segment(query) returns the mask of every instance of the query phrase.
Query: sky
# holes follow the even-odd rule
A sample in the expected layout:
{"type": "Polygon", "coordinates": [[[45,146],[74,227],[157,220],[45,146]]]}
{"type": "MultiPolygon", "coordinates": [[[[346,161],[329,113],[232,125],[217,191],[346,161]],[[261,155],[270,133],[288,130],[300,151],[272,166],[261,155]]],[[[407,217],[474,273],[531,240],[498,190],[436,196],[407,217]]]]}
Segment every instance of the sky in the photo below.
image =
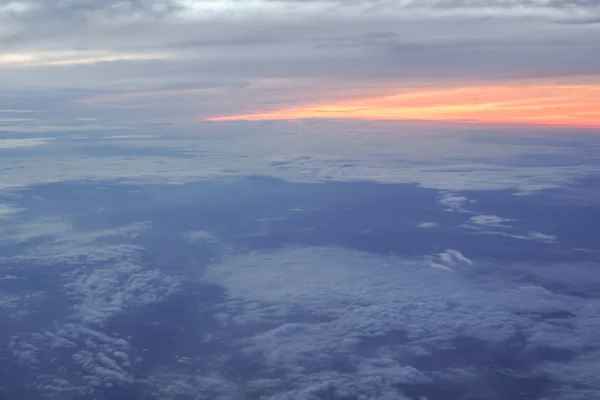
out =
{"type": "Polygon", "coordinates": [[[64,0],[60,1],[0,0],[0,120],[4,129],[23,125],[39,112],[78,121],[81,126],[116,123],[163,122],[188,125],[229,120],[284,120],[310,118],[449,121],[600,127],[600,3],[596,0],[426,0],[304,0],[64,0]]]}

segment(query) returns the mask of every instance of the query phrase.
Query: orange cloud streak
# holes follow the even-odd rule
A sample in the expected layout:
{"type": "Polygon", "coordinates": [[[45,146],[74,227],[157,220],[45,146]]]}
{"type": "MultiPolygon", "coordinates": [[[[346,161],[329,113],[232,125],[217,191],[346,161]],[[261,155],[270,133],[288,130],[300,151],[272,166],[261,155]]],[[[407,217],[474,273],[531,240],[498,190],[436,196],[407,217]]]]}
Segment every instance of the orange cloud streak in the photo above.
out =
{"type": "Polygon", "coordinates": [[[303,107],[285,108],[274,111],[215,117],[207,119],[209,121],[258,120],[281,120],[315,118],[342,118],[386,120],[472,121],[490,123],[512,123],[587,126],[600,126],[600,83],[556,84],[539,84],[498,86],[497,85],[444,88],[434,90],[413,88],[390,96],[360,99],[332,104],[316,104],[303,107]]]}

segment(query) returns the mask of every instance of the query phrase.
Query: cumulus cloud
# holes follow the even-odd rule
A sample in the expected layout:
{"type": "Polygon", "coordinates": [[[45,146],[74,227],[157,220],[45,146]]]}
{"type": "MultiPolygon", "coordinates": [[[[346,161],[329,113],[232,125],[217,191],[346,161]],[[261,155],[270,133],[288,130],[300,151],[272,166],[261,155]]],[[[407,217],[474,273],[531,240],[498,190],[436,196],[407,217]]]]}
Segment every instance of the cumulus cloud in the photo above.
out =
{"type": "Polygon", "coordinates": [[[27,329],[13,333],[7,345],[11,361],[19,362],[29,368],[39,368],[45,372],[31,388],[46,393],[60,393],[66,391],[83,395],[98,388],[105,388],[133,383],[136,379],[132,371],[134,361],[134,350],[126,338],[107,329],[107,324],[112,318],[161,301],[175,293],[181,280],[175,275],[167,276],[161,271],[144,266],[141,262],[142,248],[130,242],[152,227],[147,221],[110,229],[81,231],[68,223],[56,218],[28,222],[12,221],[7,228],[0,230],[0,240],[5,244],[22,245],[24,250],[13,256],[0,256],[0,265],[4,271],[11,272],[13,280],[33,283],[41,268],[51,269],[57,280],[44,284],[41,291],[37,285],[22,285],[15,289],[8,286],[0,287],[0,315],[11,318],[15,326],[31,325],[27,329]],[[53,311],[53,317],[50,324],[46,324],[37,317],[42,309],[51,306],[53,311]]]}
{"type": "Polygon", "coordinates": [[[494,215],[477,215],[470,218],[471,223],[482,226],[486,226],[499,227],[506,226],[505,223],[511,221],[511,219],[504,218],[494,215]]]}
{"type": "MultiPolygon", "coordinates": [[[[469,302],[453,311],[453,323],[450,317],[424,321],[418,314],[428,313],[425,309],[440,307],[446,309],[446,302],[453,299],[460,292],[459,287],[463,278],[427,267],[427,261],[386,258],[348,250],[329,248],[316,248],[302,249],[290,248],[277,252],[235,256],[210,268],[206,278],[223,285],[228,291],[232,299],[278,304],[282,307],[297,306],[327,315],[332,321],[294,328],[290,326],[292,335],[303,336],[307,334],[339,334],[349,338],[382,334],[395,329],[403,329],[411,337],[424,339],[421,323],[432,324],[426,336],[428,340],[446,340],[452,326],[465,318],[470,307],[480,307],[469,302]],[[436,298],[440,301],[424,304],[424,309],[419,309],[421,297],[436,298]],[[432,296],[431,291],[442,290],[444,286],[444,291],[432,296]],[[386,318],[392,315],[399,319],[393,321],[386,318]],[[431,286],[434,281],[440,285],[431,286]],[[327,302],[332,306],[324,307],[327,302]]],[[[470,265],[471,261],[455,250],[449,250],[436,257],[442,262],[453,266],[461,264],[470,265]]],[[[341,337],[313,341],[309,346],[337,346],[341,337]]],[[[510,336],[513,329],[510,323],[486,339],[510,336]]],[[[463,328],[483,338],[484,334],[475,326],[463,328]]],[[[506,316],[495,315],[500,325],[508,321],[506,316]]],[[[486,318],[481,321],[481,328],[492,321],[486,318]]],[[[282,357],[292,356],[290,352],[284,351],[282,357]]],[[[287,328],[283,327],[281,333],[285,337],[287,328]]],[[[273,337],[278,337],[277,331],[272,331],[273,337]]]]}
{"type": "Polygon", "coordinates": [[[165,277],[157,270],[147,270],[142,266],[124,262],[105,268],[98,268],[92,272],[85,271],[79,274],[70,271],[64,273],[63,277],[73,279],[66,284],[66,289],[77,301],[73,309],[82,320],[84,324],[100,325],[115,314],[134,306],[139,306],[156,302],[168,296],[177,287],[177,279],[172,277],[165,277]]]}
{"type": "Polygon", "coordinates": [[[40,241],[38,245],[11,258],[24,264],[31,262],[47,264],[53,264],[61,262],[83,265],[87,263],[125,260],[129,257],[134,258],[136,253],[140,251],[140,247],[127,241],[135,238],[151,227],[148,222],[136,223],[119,228],[84,232],[78,230],[65,221],[59,218],[41,218],[30,222],[13,221],[9,224],[0,227],[0,240],[10,243],[24,243],[40,241]],[[103,240],[109,238],[122,239],[114,243],[97,244],[103,240]]]}
{"type": "Polygon", "coordinates": [[[133,363],[131,359],[131,346],[125,338],[115,337],[103,332],[97,328],[92,328],[73,323],[69,323],[57,327],[53,330],[34,335],[25,335],[13,337],[8,346],[10,354],[22,364],[39,368],[47,368],[53,362],[52,358],[71,354],[70,360],[63,360],[64,366],[62,370],[40,376],[36,383],[35,388],[47,393],[60,393],[66,391],[79,394],[84,394],[99,388],[130,383],[134,381],[131,369],[133,363]]]}
{"type": "Polygon", "coordinates": [[[458,195],[451,193],[446,192],[441,195],[439,202],[441,205],[445,206],[447,211],[469,212],[465,207],[466,204],[472,201],[467,198],[468,197],[458,195]]]}
{"type": "Polygon", "coordinates": [[[451,271],[456,267],[467,266],[473,265],[473,261],[466,257],[460,252],[456,250],[449,249],[430,258],[429,267],[443,269],[451,271]]]}
{"type": "MultiPolygon", "coordinates": [[[[376,398],[402,398],[402,392],[396,389],[397,385],[426,383],[454,373],[440,367],[432,369],[416,369],[410,362],[447,346],[458,338],[476,338],[494,349],[521,334],[527,342],[526,352],[541,348],[555,348],[571,351],[599,341],[587,339],[597,327],[594,311],[577,309],[590,300],[551,289],[550,279],[545,268],[529,271],[537,274],[543,287],[532,285],[513,286],[505,279],[506,267],[484,266],[467,258],[457,250],[448,250],[423,260],[375,256],[350,250],[331,248],[288,248],[272,252],[229,255],[223,262],[210,267],[204,279],[224,286],[230,299],[220,310],[224,324],[230,323],[242,330],[270,324],[243,340],[247,356],[262,360],[280,375],[276,380],[251,383],[245,387],[259,386],[269,394],[268,388],[278,388],[269,399],[299,398],[318,398],[322,390],[376,398]],[[352,372],[339,373],[331,365],[347,357],[355,368],[352,372]],[[433,262],[449,267],[466,266],[453,274],[427,267],[433,262]],[[571,315],[576,326],[552,321],[552,314],[571,315]],[[346,384],[350,381],[355,382],[351,389],[346,384]],[[538,317],[547,314],[549,319],[538,317]]],[[[567,379],[559,378],[555,362],[543,363],[521,376],[538,373],[551,374],[556,381],[566,385],[584,380],[587,363],[574,360],[567,364],[572,371],[567,379]]],[[[461,375],[452,377],[455,384],[462,379],[481,379],[465,365],[461,375]]],[[[523,266],[514,265],[514,271],[521,271],[523,266]]],[[[198,387],[190,383],[187,390],[198,387]]]]}

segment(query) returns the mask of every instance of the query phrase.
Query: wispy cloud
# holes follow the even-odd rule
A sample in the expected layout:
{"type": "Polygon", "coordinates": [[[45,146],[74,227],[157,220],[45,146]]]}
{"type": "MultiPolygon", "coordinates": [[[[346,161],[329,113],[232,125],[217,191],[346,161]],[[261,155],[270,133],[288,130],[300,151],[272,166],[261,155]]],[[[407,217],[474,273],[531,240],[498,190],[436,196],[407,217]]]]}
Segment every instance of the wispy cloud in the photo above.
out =
{"type": "MultiPolygon", "coordinates": [[[[16,139],[0,139],[0,150],[5,149],[24,148],[41,146],[52,142],[55,138],[20,138],[16,139]]],[[[0,128],[2,120],[0,117],[0,128]]]]}

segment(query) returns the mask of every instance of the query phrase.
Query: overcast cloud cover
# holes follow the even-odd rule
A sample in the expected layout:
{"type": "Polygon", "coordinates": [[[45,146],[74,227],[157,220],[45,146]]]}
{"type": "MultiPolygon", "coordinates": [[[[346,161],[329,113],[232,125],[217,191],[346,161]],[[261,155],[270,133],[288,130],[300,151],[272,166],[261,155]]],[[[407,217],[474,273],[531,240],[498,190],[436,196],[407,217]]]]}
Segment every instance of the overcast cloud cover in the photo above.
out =
{"type": "Polygon", "coordinates": [[[596,81],[600,65],[600,3],[593,1],[452,1],[228,0],[134,1],[114,0],[24,1],[2,0],[0,4],[0,100],[11,109],[69,110],[71,114],[101,115],[105,118],[131,118],[191,122],[210,117],[320,101],[351,98],[417,86],[456,84],[466,85],[520,78],[566,79],[572,81],[596,81]]]}

